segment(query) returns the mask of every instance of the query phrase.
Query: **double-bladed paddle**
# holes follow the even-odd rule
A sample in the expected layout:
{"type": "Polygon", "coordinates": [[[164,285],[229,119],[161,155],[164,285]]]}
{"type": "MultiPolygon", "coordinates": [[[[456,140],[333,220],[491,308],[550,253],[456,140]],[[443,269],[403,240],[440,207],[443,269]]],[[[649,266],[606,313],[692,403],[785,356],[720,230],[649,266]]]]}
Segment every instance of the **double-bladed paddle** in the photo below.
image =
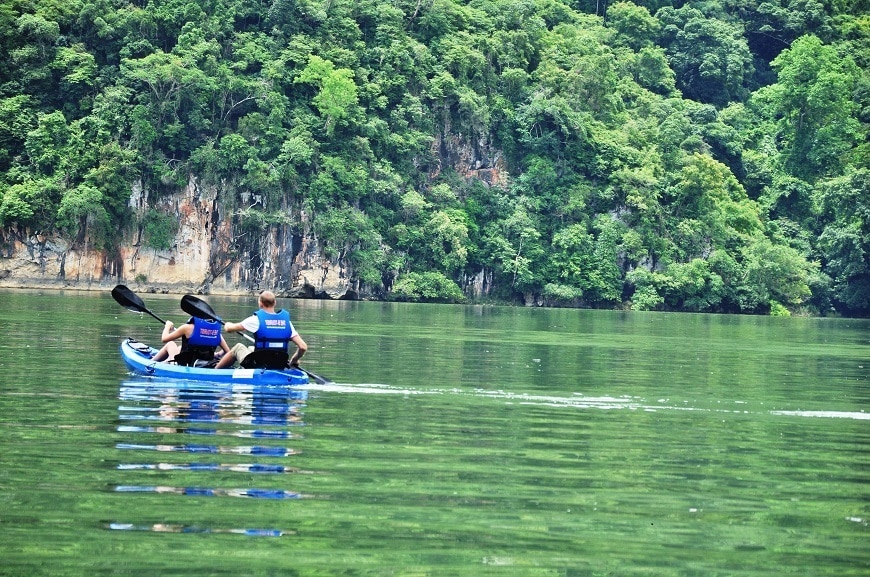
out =
{"type": "Polygon", "coordinates": [[[120,284],[112,289],[111,293],[114,299],[123,307],[135,312],[143,312],[148,314],[165,325],[165,321],[151,311],[146,307],[143,300],[126,286],[120,284]]]}
{"type": "MultiPolygon", "coordinates": [[[[166,322],[148,309],[142,299],[126,286],[119,284],[112,289],[111,294],[119,305],[132,311],[146,313],[162,323],[166,322]]],[[[193,316],[218,322],[222,325],[226,324],[206,302],[192,295],[187,294],[182,297],[181,308],[187,313],[193,316]]],[[[331,384],[331,381],[298,366],[303,372],[319,384],[331,384]]],[[[253,338],[245,332],[242,336],[253,342],[253,338]]]]}
{"type": "MultiPolygon", "coordinates": [[[[181,307],[184,312],[196,317],[214,321],[224,325],[225,323],[206,302],[190,294],[185,294],[181,300],[181,307]]],[[[331,384],[332,381],[315,374],[297,365],[297,367],[312,379],[319,384],[331,384]]],[[[255,341],[252,337],[246,333],[240,333],[250,341],[255,341]]]]}

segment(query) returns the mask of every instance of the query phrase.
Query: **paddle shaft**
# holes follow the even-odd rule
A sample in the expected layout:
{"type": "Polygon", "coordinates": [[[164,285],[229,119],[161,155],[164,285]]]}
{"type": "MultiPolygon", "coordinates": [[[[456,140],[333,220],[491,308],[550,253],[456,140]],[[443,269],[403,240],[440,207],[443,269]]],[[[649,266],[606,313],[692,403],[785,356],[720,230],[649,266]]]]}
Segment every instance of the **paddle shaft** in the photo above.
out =
{"type": "Polygon", "coordinates": [[[166,324],[166,321],[161,318],[149,310],[145,309],[141,312],[144,312],[148,314],[164,325],[166,324]]]}

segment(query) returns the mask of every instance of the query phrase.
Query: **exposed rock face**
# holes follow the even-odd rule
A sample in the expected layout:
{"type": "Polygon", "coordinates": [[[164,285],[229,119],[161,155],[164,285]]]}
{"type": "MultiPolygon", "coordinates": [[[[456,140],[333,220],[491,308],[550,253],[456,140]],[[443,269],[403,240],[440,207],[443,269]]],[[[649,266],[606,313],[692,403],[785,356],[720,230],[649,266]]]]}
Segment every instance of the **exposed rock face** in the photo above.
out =
{"type": "Polygon", "coordinates": [[[32,287],[36,286],[57,287],[98,288],[103,281],[106,271],[112,271],[113,267],[108,263],[106,254],[102,251],[89,250],[87,246],[77,250],[72,250],[66,240],[58,237],[49,237],[41,234],[7,230],[0,233],[0,287],[32,287]]]}
{"type": "MultiPolygon", "coordinates": [[[[283,296],[302,296],[312,298],[357,298],[360,287],[351,287],[350,272],[344,263],[325,259],[302,213],[297,227],[286,225],[270,228],[260,236],[237,232],[230,215],[220,214],[216,189],[201,186],[192,178],[180,194],[162,200],[156,208],[177,215],[179,226],[174,245],[169,250],[157,250],[142,246],[141,231],[133,231],[130,238],[123,239],[116,256],[88,245],[73,246],[59,237],[48,237],[11,230],[0,230],[0,287],[66,287],[88,289],[107,288],[119,283],[128,283],[160,292],[189,292],[243,294],[269,289],[283,296]],[[294,232],[298,227],[305,232],[294,232]]],[[[139,214],[149,209],[146,195],[140,186],[134,186],[131,194],[130,207],[139,214]]]]}
{"type": "Polygon", "coordinates": [[[441,171],[443,166],[449,166],[466,178],[480,180],[490,186],[503,186],[507,184],[508,178],[508,171],[501,151],[491,146],[486,135],[473,135],[469,137],[450,132],[449,119],[445,124],[444,131],[436,135],[432,144],[433,157],[437,159],[437,164],[430,176],[435,178],[441,171]]]}

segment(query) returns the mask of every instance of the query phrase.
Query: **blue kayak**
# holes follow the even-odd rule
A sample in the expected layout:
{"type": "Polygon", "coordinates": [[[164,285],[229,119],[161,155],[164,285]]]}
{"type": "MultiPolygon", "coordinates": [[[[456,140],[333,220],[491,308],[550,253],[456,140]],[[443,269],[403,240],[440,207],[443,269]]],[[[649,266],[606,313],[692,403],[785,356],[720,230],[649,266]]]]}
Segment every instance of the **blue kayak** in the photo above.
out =
{"type": "Polygon", "coordinates": [[[122,358],[129,368],[136,374],[150,377],[221,383],[239,383],[269,386],[293,386],[309,384],[309,378],[301,369],[289,369],[282,370],[234,368],[220,369],[190,366],[183,366],[172,363],[152,361],[152,358],[159,350],[128,337],[123,341],[120,348],[122,358]]]}

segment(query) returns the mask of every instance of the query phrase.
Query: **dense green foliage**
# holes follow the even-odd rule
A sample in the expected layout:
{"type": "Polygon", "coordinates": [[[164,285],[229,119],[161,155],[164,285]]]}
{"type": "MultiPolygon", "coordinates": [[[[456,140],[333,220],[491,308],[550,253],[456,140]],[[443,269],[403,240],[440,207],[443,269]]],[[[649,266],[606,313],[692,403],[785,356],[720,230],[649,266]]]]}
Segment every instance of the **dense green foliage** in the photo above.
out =
{"type": "Polygon", "coordinates": [[[241,229],[254,233],[275,226],[311,228],[328,257],[346,259],[357,282],[386,299],[457,301],[465,294],[554,305],[782,314],[786,310],[870,314],[870,76],[870,19],[866,0],[743,0],[604,2],[552,0],[0,0],[0,196],[0,228],[20,238],[37,230],[57,230],[77,243],[88,239],[112,250],[121,232],[137,226],[154,248],[169,247],[170,222],[151,211],[136,215],[128,206],[133,183],[141,183],[152,204],[186,185],[191,174],[218,187],[220,203],[241,229]]]}

